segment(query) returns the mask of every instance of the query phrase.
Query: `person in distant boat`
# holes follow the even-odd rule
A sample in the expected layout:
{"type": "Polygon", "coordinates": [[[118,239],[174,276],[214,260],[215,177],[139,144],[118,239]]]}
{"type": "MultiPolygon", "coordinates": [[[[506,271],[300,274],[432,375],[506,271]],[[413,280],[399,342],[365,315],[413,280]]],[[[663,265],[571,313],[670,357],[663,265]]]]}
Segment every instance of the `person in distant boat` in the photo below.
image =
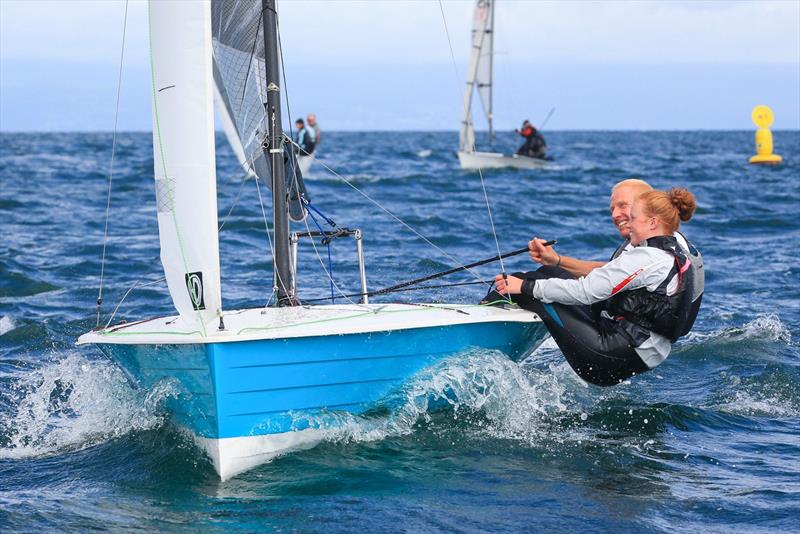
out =
{"type": "Polygon", "coordinates": [[[312,132],[314,139],[315,147],[318,147],[321,141],[321,130],[319,125],[317,122],[316,117],[314,113],[310,113],[307,117],[307,122],[309,130],[312,132]]]}
{"type": "Polygon", "coordinates": [[[547,146],[544,138],[540,132],[532,125],[529,120],[525,120],[522,125],[522,128],[514,131],[525,139],[524,143],[517,151],[517,155],[542,159],[546,159],[546,154],[547,146]]]}
{"type": "Polygon", "coordinates": [[[686,253],[675,237],[681,221],[688,221],[695,211],[696,200],[688,190],[675,188],[668,192],[651,190],[638,195],[632,204],[626,226],[630,244],[608,263],[594,268],[585,276],[575,280],[571,273],[555,265],[547,265],[534,272],[496,276],[497,293],[511,295],[516,303],[540,316],[573,370],[586,381],[599,386],[611,386],[654,368],[663,362],[671,351],[671,344],[691,330],[699,307],[692,256],[686,253]]]}
{"type": "Polygon", "coordinates": [[[295,124],[297,132],[295,142],[298,148],[297,149],[299,155],[311,155],[315,149],[315,144],[313,134],[306,127],[302,118],[297,119],[295,124]]]}

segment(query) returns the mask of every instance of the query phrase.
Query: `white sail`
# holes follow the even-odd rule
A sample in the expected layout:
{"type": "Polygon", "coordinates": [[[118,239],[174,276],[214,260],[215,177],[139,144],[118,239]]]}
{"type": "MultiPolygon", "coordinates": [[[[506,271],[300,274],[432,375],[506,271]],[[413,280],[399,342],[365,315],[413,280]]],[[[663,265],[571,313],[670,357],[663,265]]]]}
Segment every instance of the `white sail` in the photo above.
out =
{"type": "Polygon", "coordinates": [[[468,152],[474,151],[475,145],[475,139],[474,124],[471,111],[472,93],[477,89],[480,97],[489,127],[490,140],[493,136],[492,111],[493,30],[494,12],[493,0],[478,0],[475,8],[472,33],[472,46],[467,73],[467,78],[463,104],[463,115],[460,133],[460,150],[468,152]]]}
{"type": "Polygon", "coordinates": [[[161,256],[170,293],[182,323],[193,326],[205,334],[221,307],[215,159],[210,5],[208,1],[176,1],[151,1],[149,10],[150,24],[151,62],[153,81],[153,118],[154,160],[161,256]]]}
{"type": "Polygon", "coordinates": [[[214,83],[214,96],[215,108],[219,116],[223,131],[241,167],[247,174],[248,178],[256,176],[244,153],[244,149],[232,118],[219,91],[218,85],[214,83]]]}

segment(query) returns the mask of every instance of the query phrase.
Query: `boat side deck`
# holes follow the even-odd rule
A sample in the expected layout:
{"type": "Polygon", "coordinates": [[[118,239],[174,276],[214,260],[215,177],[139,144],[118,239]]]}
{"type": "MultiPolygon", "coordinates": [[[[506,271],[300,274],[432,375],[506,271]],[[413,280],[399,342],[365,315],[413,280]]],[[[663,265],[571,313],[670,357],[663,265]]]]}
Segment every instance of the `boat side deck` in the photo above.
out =
{"type": "Polygon", "coordinates": [[[220,331],[218,323],[205,325],[205,333],[199,326],[186,324],[177,316],[163,317],[116,325],[84,334],[78,340],[78,345],[94,343],[127,344],[173,344],[222,343],[252,340],[350,334],[490,322],[541,322],[537,315],[526,310],[480,305],[450,304],[355,304],[246,309],[223,312],[224,329],[220,331]]]}

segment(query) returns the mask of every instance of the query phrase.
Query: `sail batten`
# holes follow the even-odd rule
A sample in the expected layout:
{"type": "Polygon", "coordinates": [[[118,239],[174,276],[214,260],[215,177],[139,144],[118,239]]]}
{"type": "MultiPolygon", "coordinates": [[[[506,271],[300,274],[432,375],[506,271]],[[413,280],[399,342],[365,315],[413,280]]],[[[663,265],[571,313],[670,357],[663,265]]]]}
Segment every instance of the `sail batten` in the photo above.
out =
{"type": "Polygon", "coordinates": [[[213,55],[214,61],[214,81],[218,92],[220,114],[224,119],[229,119],[233,128],[223,125],[229,141],[240,162],[248,173],[255,173],[269,184],[269,165],[265,162],[261,145],[267,130],[263,105],[268,100],[263,85],[265,69],[263,29],[261,22],[261,3],[256,1],[238,2],[216,0],[211,3],[213,55]],[[235,131],[236,138],[232,137],[231,130],[235,131]]]}

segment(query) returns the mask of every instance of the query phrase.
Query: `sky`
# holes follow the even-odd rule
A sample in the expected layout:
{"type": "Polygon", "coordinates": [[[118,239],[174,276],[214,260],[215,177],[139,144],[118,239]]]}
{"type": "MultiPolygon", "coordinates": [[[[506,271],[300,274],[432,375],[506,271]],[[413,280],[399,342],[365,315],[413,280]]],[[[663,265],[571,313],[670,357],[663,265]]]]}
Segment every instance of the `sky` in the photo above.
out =
{"type": "MultiPolygon", "coordinates": [[[[643,130],[754,129],[749,113],[756,104],[767,104],[775,110],[775,129],[800,129],[800,0],[728,1],[578,1],[560,2],[499,0],[496,5],[495,116],[497,129],[512,129],[527,117],[537,124],[555,107],[548,130],[643,130]]],[[[290,112],[295,118],[314,111],[325,130],[456,130],[459,124],[474,2],[458,0],[363,0],[279,0],[280,27],[286,66],[290,112]]],[[[0,0],[0,131],[109,131],[113,129],[126,3],[122,0],[0,0]]],[[[150,79],[147,33],[147,4],[141,0],[128,0],[119,119],[119,130],[151,130],[150,79]]]]}

